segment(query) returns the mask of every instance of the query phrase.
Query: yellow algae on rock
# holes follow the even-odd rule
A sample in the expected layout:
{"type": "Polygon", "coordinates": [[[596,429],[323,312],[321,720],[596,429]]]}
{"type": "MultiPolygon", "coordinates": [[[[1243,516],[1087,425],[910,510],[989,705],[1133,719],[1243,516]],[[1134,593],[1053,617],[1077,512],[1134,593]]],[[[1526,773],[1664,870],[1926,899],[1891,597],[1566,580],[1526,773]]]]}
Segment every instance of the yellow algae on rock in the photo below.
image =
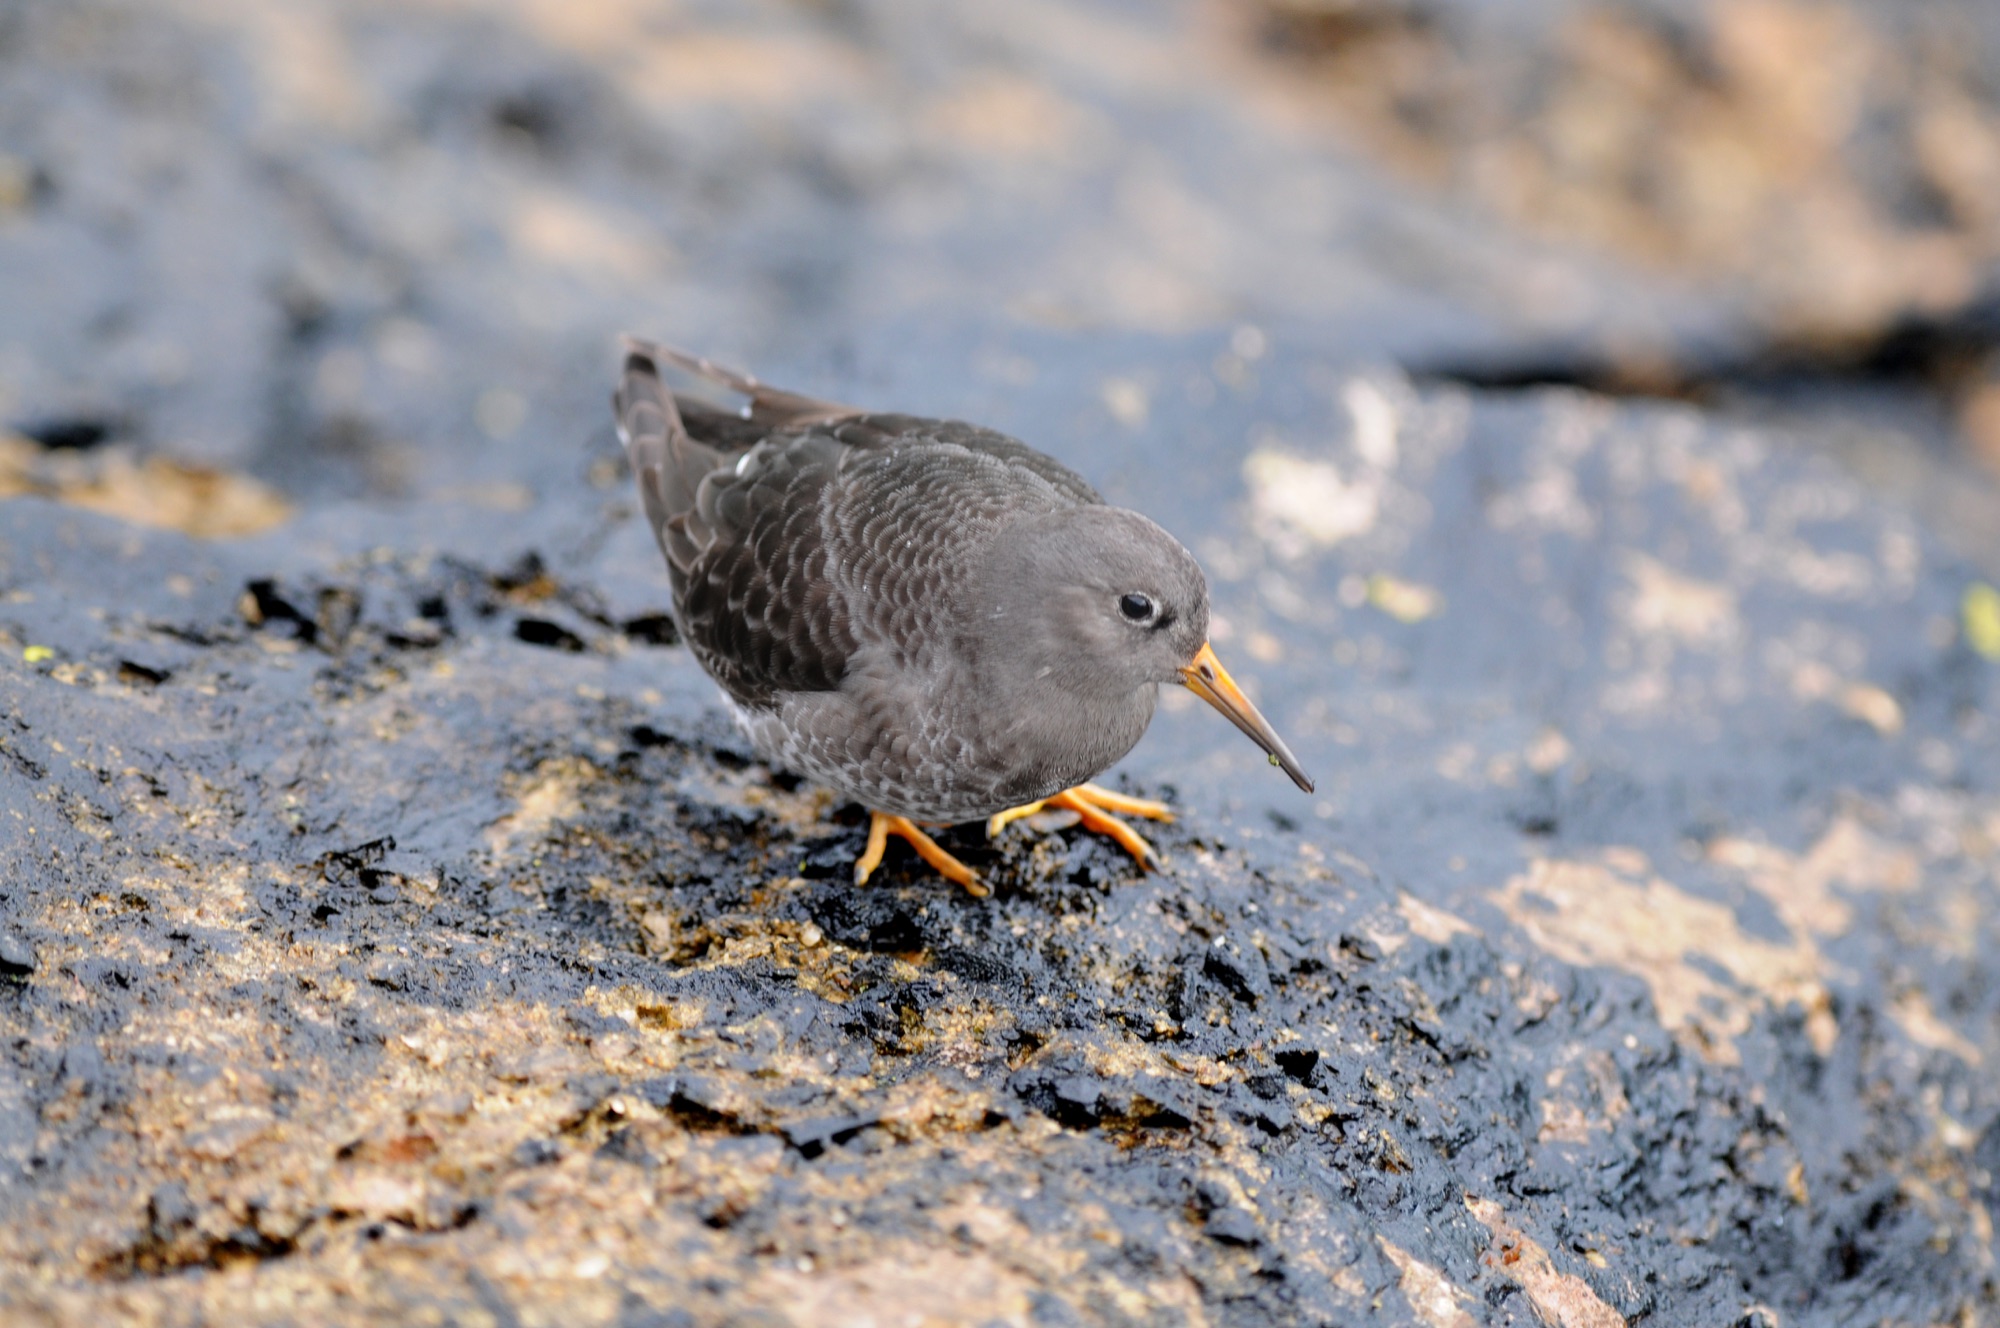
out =
{"type": "Polygon", "coordinates": [[[1712,646],[1734,638],[1740,631],[1737,597],[1728,587],[1686,576],[1650,557],[1634,553],[1626,560],[1634,591],[1627,613],[1632,627],[1643,635],[1663,635],[1691,645],[1712,646]]]}
{"type": "MultiPolygon", "coordinates": [[[[1729,907],[1691,895],[1655,874],[1641,855],[1616,850],[1595,861],[1539,859],[1490,897],[1540,946],[1570,964],[1617,966],[1646,980],[1665,1026],[1689,1033],[1705,1056],[1729,1064],[1738,1060],[1733,1038],[1748,1029],[1752,1013],[1745,988],[1781,1004],[1796,1000],[1810,1013],[1828,1008],[1820,954],[1809,936],[1782,945],[1747,934],[1729,907]],[[1737,986],[1712,975],[1717,964],[1737,986]]],[[[1821,1054],[1832,1046],[1831,1024],[1821,1031],[1809,1029],[1821,1054]]]]}
{"type": "Polygon", "coordinates": [[[1921,864],[1909,849],[1886,844],[1848,816],[1836,820],[1804,854],[1798,854],[1737,837],[1718,838],[1707,847],[1706,856],[1709,862],[1742,873],[1747,884],[1770,902],[1788,928],[1796,934],[1823,937],[1837,936],[1851,927],[1855,910],[1833,887],[1837,885],[1852,891],[1902,893],[1917,887],[1921,877],[1921,864]]]}
{"type": "Polygon", "coordinates": [[[1962,626],[1967,644],[1985,659],[2000,661],[2000,591],[1982,581],[1967,588],[1961,603],[1962,626]]]}
{"type": "Polygon", "coordinates": [[[1367,585],[1367,602],[1401,623],[1411,624],[1423,621],[1437,614],[1443,606],[1443,597],[1434,588],[1385,574],[1378,574],[1369,578],[1367,585]]]}
{"type": "Polygon", "coordinates": [[[1512,1223],[1496,1201],[1466,1196],[1466,1207],[1490,1232],[1494,1242],[1482,1262],[1520,1287],[1533,1305],[1538,1319],[1562,1328],[1625,1328],[1626,1318],[1599,1297],[1581,1277],[1559,1271],[1547,1250],[1512,1223]]]}
{"type": "Polygon", "coordinates": [[[120,449],[89,455],[45,449],[30,440],[0,434],[0,499],[32,494],[141,525],[172,529],[200,538],[223,539],[253,535],[282,524],[292,516],[292,506],[274,490],[247,476],[159,456],[136,459],[120,449]]]}
{"type": "Polygon", "coordinates": [[[581,806],[580,789],[597,775],[596,768],[581,759],[557,758],[540,763],[518,793],[516,809],[501,818],[487,829],[487,846],[495,855],[504,855],[518,841],[537,839],[553,825],[578,814],[581,806]]]}
{"type": "Polygon", "coordinates": [[[1378,1245],[1399,1274],[1398,1288],[1419,1318],[1430,1328],[1475,1328],[1476,1321],[1464,1307],[1473,1301],[1470,1295],[1454,1285],[1436,1268],[1418,1259],[1385,1237],[1377,1236],[1378,1245]]]}

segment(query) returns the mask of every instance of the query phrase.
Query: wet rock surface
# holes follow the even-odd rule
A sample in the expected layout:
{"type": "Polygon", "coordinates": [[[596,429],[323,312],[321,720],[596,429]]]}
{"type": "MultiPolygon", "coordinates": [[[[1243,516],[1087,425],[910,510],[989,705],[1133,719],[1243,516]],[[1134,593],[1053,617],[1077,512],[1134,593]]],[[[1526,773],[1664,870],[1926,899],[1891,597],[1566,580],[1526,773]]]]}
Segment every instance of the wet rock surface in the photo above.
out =
{"type": "Polygon", "coordinates": [[[1446,278],[1381,267],[1397,236],[1462,234],[1295,140],[1181,72],[1196,38],[1114,8],[1026,7],[1008,34],[861,6],[737,13],[527,5],[478,11],[301,5],[298,29],[241,10],[23,5],[0,28],[14,194],[0,264],[42,295],[0,309],[10,419],[0,473],[0,1300],[10,1322],[1621,1324],[1976,1322],[1997,1312],[1992,1220],[1999,1197],[2000,598],[1991,576],[1851,474],[1766,432],[1689,408],[1415,386],[1384,358],[1517,343],[1499,313],[1533,281],[1575,282],[1574,320],[1700,318],[1649,283],[1483,242],[1446,278]],[[997,889],[979,902],[924,874],[899,847],[869,889],[848,884],[862,818],[751,759],[663,617],[664,581],[602,418],[610,331],[621,325],[766,350],[754,368],[845,399],[978,418],[1026,436],[1180,533],[1212,574],[1218,649],[1322,781],[1303,798],[1212,715],[1171,704],[1115,779],[1177,803],[1161,875],[1060,824],[948,839],[997,889]],[[1060,53],[1089,38],[1108,55],[1087,71],[1060,53]],[[127,266],[84,290],[104,252],[127,266]]]}
{"type": "MultiPolygon", "coordinates": [[[[11,1088],[0,1133],[11,1173],[5,1294],[16,1311],[68,1319],[111,1309],[140,1320],[439,1314],[614,1321],[819,1320],[917,1300],[945,1319],[1288,1322],[1377,1312],[1391,1321],[1727,1322],[1762,1303],[1796,1321],[1948,1316],[1990,1303],[1994,989],[1988,961],[2000,812],[1989,723],[1999,665],[1974,650],[1959,611],[1972,581],[1840,478],[1688,425],[1557,400],[1535,415],[1414,400],[1462,419],[1459,439],[1394,470],[1407,493],[1377,530],[1406,593],[1427,575],[1443,607],[1412,623],[1365,602],[1287,648],[1355,659],[1323,697],[1278,693],[1332,792],[1295,818],[1186,791],[1160,876],[1069,830],[954,842],[998,887],[975,902],[896,858],[881,884],[851,887],[858,818],[748,761],[683,652],[603,589],[648,561],[632,520],[548,502],[497,538],[482,515],[427,511],[427,534],[384,545],[344,516],[229,545],[201,544],[29,497],[9,502],[3,549],[9,652],[55,643],[7,674],[6,993],[11,1088]],[[1498,631],[1547,604],[1514,579],[1539,556],[1577,623],[1498,631]],[[1679,523],[1711,525],[1703,553],[1675,546],[1679,523]],[[1435,568],[1492,547],[1456,578],[1435,568]]],[[[1241,790],[1256,776],[1168,738],[1132,763],[1149,791],[1182,760],[1241,790]]],[[[1315,572],[1338,604],[1339,565],[1315,572]]]]}

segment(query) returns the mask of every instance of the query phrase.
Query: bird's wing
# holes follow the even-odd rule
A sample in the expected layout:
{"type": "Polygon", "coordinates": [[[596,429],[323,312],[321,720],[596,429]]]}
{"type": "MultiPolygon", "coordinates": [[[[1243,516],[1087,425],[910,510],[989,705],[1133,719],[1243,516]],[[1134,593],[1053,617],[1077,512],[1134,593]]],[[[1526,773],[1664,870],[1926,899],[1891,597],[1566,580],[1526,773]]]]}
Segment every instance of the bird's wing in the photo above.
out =
{"type": "Polygon", "coordinates": [[[855,462],[864,454],[878,451],[897,452],[910,449],[944,452],[960,450],[981,456],[1036,477],[1074,504],[1095,504],[1103,502],[1096,490],[1076,472],[1018,440],[994,430],[956,420],[942,420],[896,414],[868,414],[838,422],[831,427],[834,434],[856,452],[855,462]]]}
{"type": "Polygon", "coordinates": [[[861,412],[770,388],[677,352],[633,342],[618,399],[620,422],[654,529],[667,556],[678,623],[706,669],[740,705],[762,708],[784,693],[838,690],[859,651],[871,650],[892,667],[916,667],[948,637],[957,588],[986,537],[1009,520],[1055,508],[1102,501],[1088,483],[1064,466],[1004,434],[960,422],[861,412]],[[675,399],[659,380],[654,356],[753,394],[750,420],[675,399]],[[788,421],[775,429],[754,419],[759,409],[788,421]]]}
{"type": "Polygon", "coordinates": [[[762,444],[747,455],[744,471],[722,470],[709,477],[687,522],[689,536],[702,550],[676,588],[676,603],[684,633],[711,675],[742,705],[767,707],[779,693],[828,691],[839,687],[857,645],[848,608],[827,572],[830,553],[821,529],[828,488],[834,477],[838,445],[822,438],[762,444]]]}

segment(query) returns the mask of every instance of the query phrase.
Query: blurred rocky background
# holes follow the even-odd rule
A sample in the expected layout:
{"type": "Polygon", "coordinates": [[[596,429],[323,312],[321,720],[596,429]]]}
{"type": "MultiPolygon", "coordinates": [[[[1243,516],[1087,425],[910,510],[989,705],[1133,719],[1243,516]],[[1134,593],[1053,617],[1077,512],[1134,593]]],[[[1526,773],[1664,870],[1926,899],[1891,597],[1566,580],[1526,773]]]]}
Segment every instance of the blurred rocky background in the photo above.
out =
{"type": "MultiPolygon", "coordinates": [[[[1293,0],[1157,7],[1028,5],[985,16],[894,4],[495,3],[116,6],[15,1],[4,14],[0,212],[6,218],[0,408],[18,431],[57,444],[109,439],[249,471],[292,492],[409,495],[457,484],[495,444],[595,425],[595,379],[612,327],[646,326],[827,381],[893,374],[902,342],[956,338],[961,372],[1008,391],[1006,337],[1019,331],[1305,325],[1318,346],[1493,385],[1556,381],[1777,411],[1854,452],[1928,452],[1939,467],[2000,454],[1993,354],[2000,199],[1999,15],[1958,0],[1869,5],[1793,0],[1717,4],[1293,0]]],[[[1993,528],[1968,501],[1947,518],[1993,528]]]]}
{"type": "MultiPolygon", "coordinates": [[[[1563,381],[1611,391],[1673,395],[1783,419],[1839,449],[1855,464],[1922,490],[1907,452],[1954,449],[2000,474],[2000,110],[1993,88],[2000,10],[1961,3],[1592,3],[1515,5],[1275,0],[1234,10],[1261,59],[1251,77],[1273,100],[1338,131],[1397,178],[1553,245],[1584,249],[1701,292],[1717,321],[1667,329],[1559,330],[1539,355],[1517,345],[1455,365],[1494,385],[1563,381]]],[[[1990,506],[1953,507],[1934,490],[1919,499],[1946,523],[1993,529],[1990,506]]]]}
{"type": "Polygon", "coordinates": [[[979,7],[876,0],[0,0],[0,1312],[9,1322],[870,1323],[1974,1324],[2000,1316],[2000,969],[2000,11],[1981,0],[1023,0],[979,7]],[[1018,433],[1183,535],[1212,576],[1218,648],[1322,780],[1304,799],[1212,716],[1169,702],[1120,777],[1178,801],[1169,874],[1147,876],[1060,827],[958,844],[1000,887],[978,903],[897,861],[867,892],[846,887],[855,816],[751,763],[674,637],[604,404],[622,330],[674,341],[838,400],[976,419],[1018,433]]]}

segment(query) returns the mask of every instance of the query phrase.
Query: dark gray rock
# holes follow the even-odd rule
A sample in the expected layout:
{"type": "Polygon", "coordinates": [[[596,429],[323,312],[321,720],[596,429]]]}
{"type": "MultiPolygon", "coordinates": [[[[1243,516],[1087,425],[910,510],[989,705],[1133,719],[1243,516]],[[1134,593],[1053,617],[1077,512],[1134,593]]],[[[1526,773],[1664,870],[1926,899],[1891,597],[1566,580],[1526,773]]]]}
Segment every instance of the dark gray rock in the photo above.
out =
{"type": "MultiPolygon", "coordinates": [[[[925,1312],[947,1322],[1851,1323],[1992,1317],[1991,1224],[2000,1151],[1998,662],[1979,626],[1982,575],[1869,485],[1763,431],[1689,408],[1415,385],[1382,359],[1523,343],[1501,312],[1529,306],[1521,252],[1281,133],[1219,80],[1188,85],[1156,43],[1167,18],[1098,8],[886,22],[869,7],[798,10],[778,39],[701,16],[670,32],[595,31],[582,7],[391,15],[341,7],[224,32],[177,9],[31,4],[0,18],[0,109],[23,186],[0,233],[0,364],[7,416],[58,446],[7,447],[0,526],[0,1313],[12,1322],[334,1319],[782,1324],[925,1312]],[[1117,779],[1176,800],[1160,875],[1071,830],[948,837],[998,888],[974,902],[894,856],[870,890],[848,886],[859,818],[754,764],[660,616],[665,582],[603,427],[609,335],[623,324],[765,354],[751,368],[846,400],[974,417],[1024,435],[1186,538],[1215,583],[1217,647],[1324,783],[1304,799],[1211,715],[1169,705],[1117,779]],[[149,462],[121,439],[257,472],[292,500],[149,462]],[[124,522],[85,504],[172,526],[263,532],[216,542],[124,522]],[[1080,69],[1078,39],[1133,63],[1080,69]]],[[[1584,271],[1574,323],[1698,326],[1714,307],[1584,271]]]]}
{"type": "MultiPolygon", "coordinates": [[[[965,899],[897,858],[867,892],[797,866],[857,848],[822,802],[746,763],[686,656],[580,615],[583,651],[544,648],[513,628],[651,553],[588,505],[553,497],[505,532],[440,511],[399,548],[304,521],[256,541],[206,546],[30,499],[5,507],[6,631],[61,652],[10,675],[8,892],[0,925],[37,940],[36,973],[3,1007],[39,1164],[11,1183],[17,1250],[60,1239],[109,1277],[248,1259],[303,1293],[395,1232],[422,1233],[433,1259],[490,1281],[503,1248],[576,1263],[556,1213],[580,1184],[635,1234],[595,1277],[635,1294],[662,1277],[724,1311],[893,1295],[889,1274],[1087,1313],[1100,1295],[1155,1297],[1161,1268],[1182,1270],[1231,1314],[1282,1320],[1303,1304],[1362,1307],[1382,1288],[1478,1317],[1571,1303],[1695,1324],[1783,1304],[1802,1322],[1982,1304],[1983,1143],[2000,1111],[1986,1042],[1997,779],[1988,728],[1999,668],[1969,645],[1957,616],[1970,577],[1838,473],[1678,413],[1615,412],[1569,397],[1508,406],[1352,378],[1391,403],[1398,460],[1370,472],[1363,435],[1252,452],[1237,506],[1172,512],[1214,559],[1231,637],[1269,704],[1329,773],[1323,803],[1299,807],[1220,732],[1170,713],[1131,764],[1142,788],[1174,783],[1188,816],[1162,836],[1175,869],[1151,876],[1081,837],[954,838],[999,886],[991,902],[965,899]],[[1375,522],[1329,546],[1263,485],[1275,465],[1301,483],[1377,483],[1375,522]],[[281,611],[334,589],[355,611],[344,633],[302,635],[281,611]],[[171,678],[135,684],[117,666],[144,641],[173,649],[171,678]],[[193,610],[168,578],[214,588],[193,610]],[[1036,1249],[1067,1272],[1018,1272],[1036,1249]],[[44,548],[70,555],[27,579],[44,548]]],[[[39,1314],[96,1295],[90,1275],[6,1291],[39,1314]]],[[[504,1293],[523,1308],[569,1284],[553,1273],[504,1293]]]]}

